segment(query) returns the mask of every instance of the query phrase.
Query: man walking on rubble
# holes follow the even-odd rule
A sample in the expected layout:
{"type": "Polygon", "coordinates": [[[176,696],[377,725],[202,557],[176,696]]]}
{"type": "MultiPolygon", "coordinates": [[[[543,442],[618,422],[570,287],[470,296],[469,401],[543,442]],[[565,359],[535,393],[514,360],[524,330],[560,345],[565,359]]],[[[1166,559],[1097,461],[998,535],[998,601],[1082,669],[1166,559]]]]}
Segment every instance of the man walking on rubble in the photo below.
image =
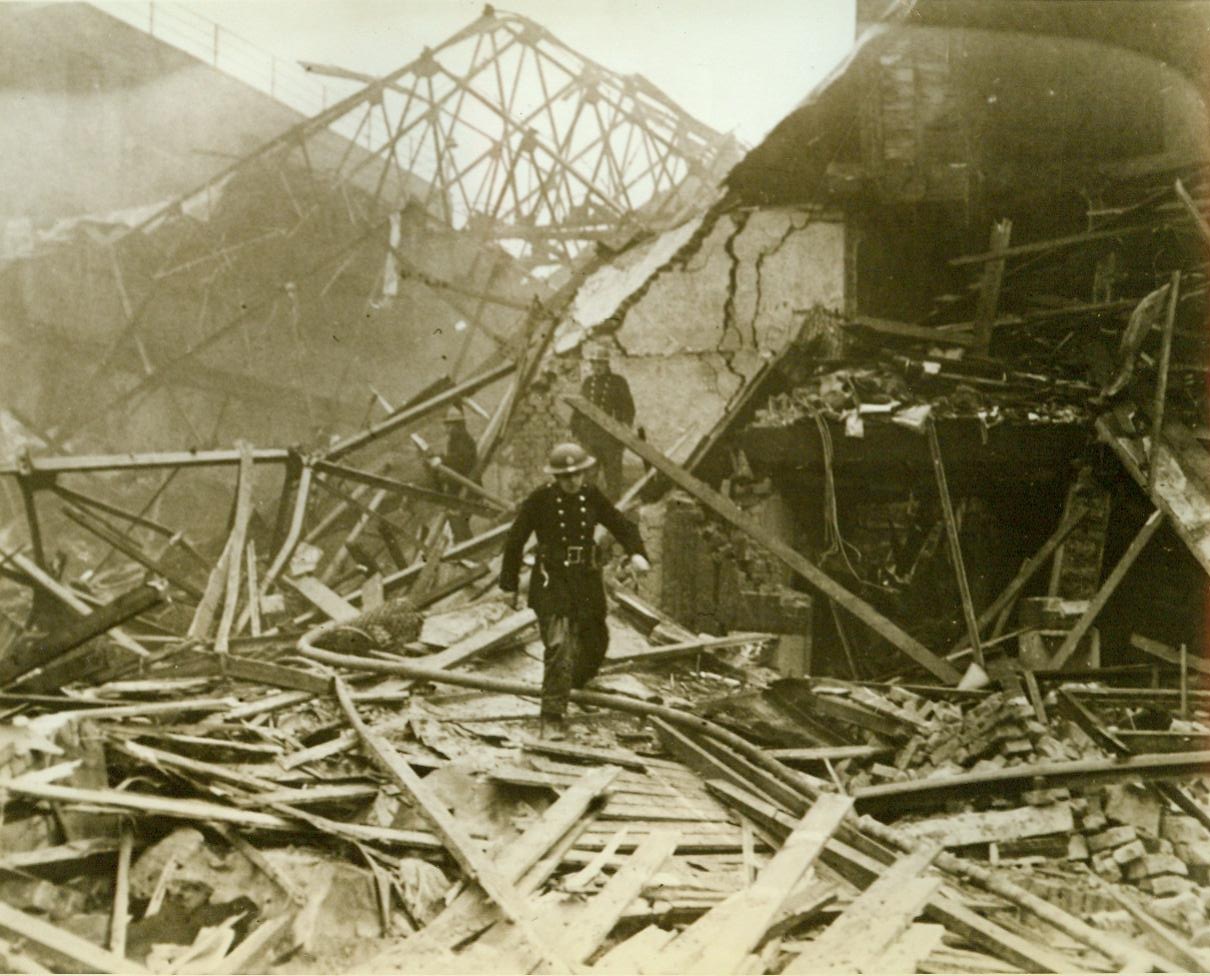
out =
{"type": "MultiPolygon", "coordinates": [[[[582,383],[580,396],[626,427],[632,426],[636,411],[631,391],[625,378],[611,371],[610,355],[606,348],[594,345],[586,349],[584,354],[590,365],[591,373],[582,383]]],[[[609,500],[616,501],[621,495],[623,482],[622,467],[623,446],[580,415],[576,414],[572,419],[572,436],[599,459],[604,491],[609,500]]]]}
{"type": "Polygon", "coordinates": [[[565,717],[570,690],[581,688],[598,673],[608,646],[605,594],[598,549],[594,541],[594,527],[600,523],[622,544],[636,573],[650,570],[639,530],[594,485],[586,484],[586,472],[597,462],[578,444],[564,443],[552,448],[544,471],[554,478],[531,493],[522,503],[504,545],[499,585],[516,609],[523,550],[530,534],[537,533],[537,551],[528,589],[528,602],[537,616],[545,651],[540,712],[543,736],[565,738],[565,717]]]}
{"type": "MultiPolygon", "coordinates": [[[[438,464],[466,478],[479,482],[474,476],[478,458],[476,443],[468,431],[462,409],[455,404],[448,408],[444,418],[447,439],[444,453],[429,460],[435,470],[438,464]]],[[[448,518],[451,532],[455,543],[471,538],[470,518],[464,512],[451,512],[448,518]]],[[[463,494],[464,486],[437,469],[433,472],[438,488],[456,496],[463,494]]]]}

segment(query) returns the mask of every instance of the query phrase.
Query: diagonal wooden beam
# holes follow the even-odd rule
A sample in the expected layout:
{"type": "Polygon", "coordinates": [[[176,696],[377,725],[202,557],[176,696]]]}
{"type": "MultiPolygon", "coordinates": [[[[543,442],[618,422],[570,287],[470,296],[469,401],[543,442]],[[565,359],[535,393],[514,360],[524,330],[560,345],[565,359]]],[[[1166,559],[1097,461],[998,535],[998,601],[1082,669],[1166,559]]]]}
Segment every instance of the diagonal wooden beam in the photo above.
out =
{"type": "Polygon", "coordinates": [[[448,809],[385,738],[372,730],[359,715],[346,687],[339,678],[333,678],[333,689],[342,709],[375,763],[422,808],[453,857],[471,881],[476,882],[517,928],[518,932],[540,953],[545,963],[571,973],[573,966],[563,958],[564,952],[535,930],[531,920],[533,908],[475,842],[448,809]]]}
{"type": "Polygon", "coordinates": [[[1164,516],[1160,509],[1156,509],[1148,518],[1090,602],[1087,608],[1063,641],[1049,666],[1056,670],[1062,667],[1074,652],[1077,646],[1142,551],[1163,522],[1164,516]]]}
{"type": "Polygon", "coordinates": [[[962,677],[957,670],[863,600],[840,585],[801,554],[766,530],[729,500],[673,462],[651,445],[581,398],[564,398],[571,407],[706,505],[718,515],[757,541],[816,589],[851,613],[899,650],[941,680],[956,685],[962,677]]]}

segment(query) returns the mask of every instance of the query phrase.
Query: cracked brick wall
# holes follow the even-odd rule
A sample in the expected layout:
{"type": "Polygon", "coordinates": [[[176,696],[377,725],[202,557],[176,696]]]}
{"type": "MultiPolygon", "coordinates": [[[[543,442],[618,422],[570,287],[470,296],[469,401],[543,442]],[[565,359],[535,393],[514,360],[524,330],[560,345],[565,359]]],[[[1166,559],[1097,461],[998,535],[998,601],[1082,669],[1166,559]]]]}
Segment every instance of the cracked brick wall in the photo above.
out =
{"type": "MultiPolygon", "coordinates": [[[[845,301],[845,237],[843,225],[803,210],[787,208],[710,214],[625,251],[586,282],[556,336],[555,349],[541,378],[521,402],[488,481],[516,499],[543,481],[542,465],[551,446],[569,437],[569,412],[560,398],[578,391],[582,376],[579,346],[589,335],[613,349],[613,369],[628,379],[637,407],[636,425],[643,427],[651,444],[680,461],[719,421],[751,377],[804,327],[800,309],[842,310],[845,301]]],[[[807,316],[806,330],[825,328],[830,316],[807,316]]],[[[641,475],[639,463],[628,455],[628,481],[641,475]]]]}

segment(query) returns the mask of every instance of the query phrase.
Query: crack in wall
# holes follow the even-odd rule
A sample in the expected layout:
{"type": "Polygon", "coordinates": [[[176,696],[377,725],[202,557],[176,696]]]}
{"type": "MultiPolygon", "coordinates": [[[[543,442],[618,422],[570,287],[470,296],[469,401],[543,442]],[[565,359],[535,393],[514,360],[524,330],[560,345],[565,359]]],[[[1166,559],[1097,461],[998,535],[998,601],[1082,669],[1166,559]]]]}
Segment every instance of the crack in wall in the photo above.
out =
{"type": "Polygon", "coordinates": [[[752,212],[740,211],[734,216],[735,228],[724,242],[723,248],[730,260],[730,267],[728,273],[727,295],[724,301],[722,331],[715,351],[719,354],[729,372],[739,380],[741,389],[745,381],[743,374],[735,368],[732,361],[735,353],[744,348],[744,338],[735,320],[735,300],[741,261],[735,250],[736,241],[747,225],[752,212]],[[738,341],[736,348],[729,353],[724,347],[729,335],[733,330],[738,341]]]}
{"type": "MultiPolygon", "coordinates": [[[[700,225],[689,238],[666,262],[655,269],[639,287],[622,301],[615,309],[608,322],[609,328],[605,329],[606,323],[602,323],[594,330],[617,332],[622,327],[629,309],[643,299],[658,279],[667,272],[677,270],[684,271],[689,261],[700,252],[704,243],[724,214],[722,210],[714,207],[702,220],[700,225]]],[[[655,238],[651,237],[635,243],[634,248],[655,238]]]]}
{"type": "Polygon", "coordinates": [[[799,224],[791,217],[785,231],[772,247],[762,250],[754,263],[755,279],[755,300],[751,326],[753,348],[758,348],[757,324],[760,314],[763,295],[763,288],[762,269],[765,259],[777,253],[784,245],[791,235],[807,227],[809,220],[799,224]]]}

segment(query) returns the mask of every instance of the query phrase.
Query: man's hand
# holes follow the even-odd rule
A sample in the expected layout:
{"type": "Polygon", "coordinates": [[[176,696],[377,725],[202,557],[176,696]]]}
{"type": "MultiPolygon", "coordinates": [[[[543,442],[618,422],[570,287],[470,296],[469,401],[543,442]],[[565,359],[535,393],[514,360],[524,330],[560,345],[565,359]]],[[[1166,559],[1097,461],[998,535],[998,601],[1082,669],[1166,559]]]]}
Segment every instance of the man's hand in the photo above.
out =
{"type": "Polygon", "coordinates": [[[651,567],[648,561],[643,555],[637,553],[630,556],[630,568],[635,572],[639,574],[644,574],[650,571],[651,567]]]}
{"type": "Polygon", "coordinates": [[[513,610],[518,610],[520,606],[520,595],[519,591],[515,591],[501,590],[502,593],[508,606],[513,610]]]}

